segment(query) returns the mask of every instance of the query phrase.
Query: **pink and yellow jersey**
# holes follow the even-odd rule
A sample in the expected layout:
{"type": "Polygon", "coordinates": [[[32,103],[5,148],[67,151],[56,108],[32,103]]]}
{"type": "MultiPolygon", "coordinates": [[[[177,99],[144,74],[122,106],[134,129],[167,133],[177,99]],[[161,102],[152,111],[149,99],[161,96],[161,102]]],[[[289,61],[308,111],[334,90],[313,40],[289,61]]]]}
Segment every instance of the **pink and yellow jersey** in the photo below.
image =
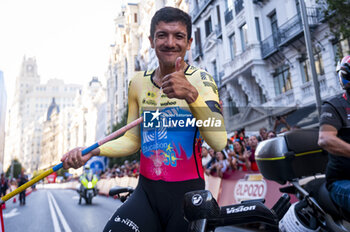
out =
{"type": "Polygon", "coordinates": [[[203,138],[215,150],[221,150],[226,144],[227,136],[219,104],[218,91],[214,79],[206,72],[189,65],[185,71],[185,75],[188,80],[197,90],[199,95],[195,102],[188,104],[185,100],[168,98],[152,80],[155,71],[138,72],[132,79],[129,86],[128,101],[129,110],[128,113],[128,123],[143,115],[144,122],[141,125],[128,131],[123,137],[100,146],[101,154],[112,157],[132,154],[141,147],[140,168],[140,174],[149,179],[154,180],[162,180],[171,182],[188,180],[200,178],[204,179],[203,170],[201,163],[201,147],[203,138]]]}

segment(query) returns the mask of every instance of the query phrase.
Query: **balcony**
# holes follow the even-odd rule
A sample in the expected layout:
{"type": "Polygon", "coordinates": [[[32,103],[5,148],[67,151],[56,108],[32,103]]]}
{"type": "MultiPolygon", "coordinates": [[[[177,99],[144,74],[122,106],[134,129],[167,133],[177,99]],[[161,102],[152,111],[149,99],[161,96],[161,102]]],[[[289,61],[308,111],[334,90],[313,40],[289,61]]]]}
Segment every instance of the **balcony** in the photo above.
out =
{"type": "Polygon", "coordinates": [[[234,4],[235,4],[235,11],[236,15],[238,14],[244,9],[243,0],[236,0],[234,4]]]}
{"type": "Polygon", "coordinates": [[[196,47],[192,49],[192,56],[193,60],[198,60],[200,57],[201,56],[203,55],[201,46],[197,45],[199,46],[196,46],[196,47]]]}
{"type": "Polygon", "coordinates": [[[233,16],[232,9],[228,8],[225,12],[224,14],[225,16],[225,25],[227,25],[231,20],[232,22],[233,16]]]}
{"type": "MultiPolygon", "coordinates": [[[[289,20],[280,26],[277,33],[268,37],[261,42],[261,48],[263,60],[267,58],[276,52],[277,52],[278,48],[283,46],[287,46],[297,39],[303,35],[303,26],[301,16],[297,14],[289,20]]],[[[320,10],[316,8],[312,8],[308,7],[307,10],[307,16],[310,29],[315,28],[320,21],[320,10]]]]}
{"type": "Polygon", "coordinates": [[[199,1],[197,6],[195,6],[193,10],[190,14],[192,18],[192,23],[194,24],[198,19],[200,15],[208,6],[212,1],[213,3],[213,0],[202,0],[200,1],[199,1]]]}
{"type": "Polygon", "coordinates": [[[278,35],[272,35],[268,37],[263,41],[261,43],[261,51],[263,59],[265,59],[274,53],[277,52],[278,49],[279,37],[278,35]]]}

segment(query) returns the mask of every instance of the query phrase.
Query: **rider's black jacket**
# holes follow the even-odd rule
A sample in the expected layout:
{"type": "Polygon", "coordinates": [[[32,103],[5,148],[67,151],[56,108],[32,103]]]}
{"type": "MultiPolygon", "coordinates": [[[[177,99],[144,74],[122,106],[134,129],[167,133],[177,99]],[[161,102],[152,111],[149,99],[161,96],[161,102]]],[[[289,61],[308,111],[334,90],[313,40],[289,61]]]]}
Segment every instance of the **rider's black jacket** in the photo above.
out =
{"type": "MultiPolygon", "coordinates": [[[[324,102],[322,106],[322,111],[320,119],[320,126],[326,124],[330,125],[334,127],[338,130],[338,137],[344,141],[350,143],[350,97],[349,93],[345,93],[329,100],[324,102]]],[[[334,155],[329,153],[329,159],[326,172],[327,188],[332,183],[337,180],[350,180],[350,158],[334,155]]]]}

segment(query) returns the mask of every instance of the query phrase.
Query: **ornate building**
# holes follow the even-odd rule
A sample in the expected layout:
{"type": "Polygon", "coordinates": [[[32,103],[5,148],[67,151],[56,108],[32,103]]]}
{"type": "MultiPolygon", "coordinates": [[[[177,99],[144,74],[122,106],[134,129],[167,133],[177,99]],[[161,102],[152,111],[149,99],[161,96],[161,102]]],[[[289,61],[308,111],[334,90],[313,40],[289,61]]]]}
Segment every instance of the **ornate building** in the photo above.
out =
{"type": "MultiPolygon", "coordinates": [[[[307,56],[300,11],[299,0],[284,1],[282,5],[279,0],[261,0],[257,1],[245,0],[190,0],[190,8],[193,24],[193,34],[194,40],[192,54],[194,64],[208,70],[215,78],[219,89],[220,97],[223,101],[225,124],[229,132],[245,127],[246,131],[256,131],[262,127],[272,128],[276,116],[286,116],[290,124],[302,127],[317,125],[317,112],[315,108],[315,97],[309,62],[307,56]],[[305,107],[312,108],[306,111],[305,107]]],[[[343,49],[349,40],[337,41],[332,37],[328,26],[322,16],[322,5],[317,4],[315,0],[306,0],[307,16],[310,28],[321,97],[325,99],[341,92],[335,73],[335,64],[337,49],[343,49]]]]}
{"type": "Polygon", "coordinates": [[[53,79],[49,80],[46,84],[41,84],[36,60],[34,57],[28,58],[24,57],[20,69],[19,75],[16,79],[15,95],[12,104],[10,105],[9,118],[7,126],[4,165],[5,169],[9,166],[12,159],[17,158],[29,172],[37,169],[38,163],[31,161],[37,160],[41,150],[41,143],[42,123],[46,117],[47,110],[53,98],[55,98],[56,103],[62,110],[68,107],[73,107],[75,94],[81,89],[81,85],[71,84],[64,84],[63,80],[53,79]]]}

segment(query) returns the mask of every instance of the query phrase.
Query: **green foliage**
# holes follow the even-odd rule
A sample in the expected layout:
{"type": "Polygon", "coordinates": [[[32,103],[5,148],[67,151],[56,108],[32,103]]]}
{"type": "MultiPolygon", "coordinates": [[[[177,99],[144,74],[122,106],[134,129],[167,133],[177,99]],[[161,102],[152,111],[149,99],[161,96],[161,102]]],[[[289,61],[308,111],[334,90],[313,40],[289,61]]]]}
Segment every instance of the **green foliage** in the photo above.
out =
{"type": "Polygon", "coordinates": [[[6,173],[6,177],[17,178],[21,172],[22,168],[22,166],[20,162],[16,159],[15,159],[11,161],[11,165],[10,166],[7,170],[6,173]],[[13,164],[13,176],[11,176],[11,167],[13,164]]]}
{"type": "Polygon", "coordinates": [[[60,169],[57,171],[56,170],[57,176],[63,176],[65,180],[66,178],[65,174],[66,172],[67,174],[68,170],[66,170],[62,168],[60,169]]]}
{"type": "MultiPolygon", "coordinates": [[[[137,152],[129,156],[119,157],[113,158],[109,158],[108,166],[111,168],[115,164],[121,165],[124,164],[124,161],[127,160],[131,161],[140,159],[140,151],[137,152]]],[[[120,122],[114,125],[113,125],[111,133],[121,128],[127,124],[127,113],[128,111],[127,108],[120,122]]],[[[123,135],[123,134],[119,136],[119,137],[123,135]]]]}
{"type": "Polygon", "coordinates": [[[348,0],[318,0],[317,2],[319,3],[326,2],[327,7],[324,10],[325,18],[327,21],[330,27],[330,29],[333,35],[339,40],[350,37],[350,19],[349,15],[350,9],[350,1],[348,0]]]}

